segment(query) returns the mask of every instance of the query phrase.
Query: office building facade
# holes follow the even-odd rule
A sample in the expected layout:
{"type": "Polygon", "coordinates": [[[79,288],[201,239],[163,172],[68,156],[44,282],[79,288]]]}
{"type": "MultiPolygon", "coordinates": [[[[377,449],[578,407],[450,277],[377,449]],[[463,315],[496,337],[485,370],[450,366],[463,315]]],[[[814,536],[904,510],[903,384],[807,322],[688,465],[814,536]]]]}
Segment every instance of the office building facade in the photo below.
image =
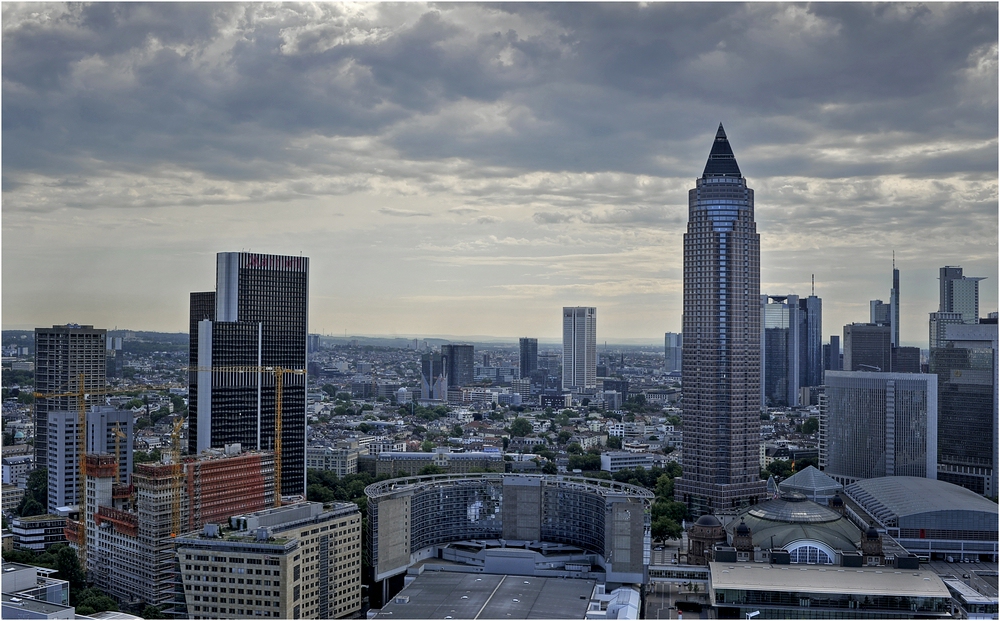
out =
{"type": "Polygon", "coordinates": [[[800,389],[804,387],[819,386],[822,381],[823,368],[822,359],[822,314],[821,299],[813,295],[805,299],[795,295],[773,296],[761,294],[760,298],[761,308],[761,405],[794,407],[800,405],[800,389]]]}
{"type": "Polygon", "coordinates": [[[596,339],[596,307],[563,307],[563,331],[562,382],[564,391],[574,389],[582,391],[596,389],[597,344],[596,339]]]}
{"type": "Polygon", "coordinates": [[[682,477],[676,481],[676,498],[686,503],[695,516],[755,503],[765,495],[765,483],[759,479],[760,387],[760,246],[754,218],[754,195],[742,175],[721,123],[704,171],[689,194],[689,222],[684,238],[683,376],[685,433],[682,477]]]}
{"type": "Polygon", "coordinates": [[[521,337],[519,340],[519,365],[520,379],[528,378],[538,367],[538,342],[537,338],[521,337]]]}
{"type": "MultiPolygon", "coordinates": [[[[79,378],[83,376],[84,392],[92,395],[86,405],[99,404],[96,395],[104,390],[106,383],[106,329],[96,329],[91,325],[68,324],[35,329],[35,391],[44,394],[60,394],[80,391],[79,378]]],[[[48,412],[78,412],[77,396],[63,396],[34,399],[35,464],[43,468],[48,462],[48,412]]],[[[56,508],[49,506],[50,512],[56,508]]]]}
{"type": "Polygon", "coordinates": [[[276,450],[276,403],[278,374],[266,368],[286,369],[281,378],[281,494],[305,494],[307,328],[308,324],[308,258],[240,252],[226,252],[217,254],[216,291],[191,293],[190,309],[189,436],[188,453],[196,454],[209,447],[217,448],[236,443],[259,450],[276,450]],[[238,371],[233,367],[250,367],[238,371]]]}
{"type": "Polygon", "coordinates": [[[682,359],[683,335],[679,333],[671,333],[669,332],[665,334],[665,365],[664,370],[669,373],[672,372],[680,372],[682,369],[682,359]]]}
{"type": "Polygon", "coordinates": [[[888,476],[910,476],[936,478],[938,418],[937,401],[937,377],[929,374],[903,373],[885,373],[862,371],[827,371],[825,391],[820,400],[820,469],[845,486],[858,480],[888,476]]]}
{"type": "Polygon", "coordinates": [[[231,517],[224,532],[216,523],[177,538],[177,551],[189,619],[250,619],[260,617],[287,619],[333,619],[355,616],[361,609],[362,517],[356,504],[305,502],[231,517]]]}
{"type": "Polygon", "coordinates": [[[475,382],[475,369],[474,346],[470,344],[461,344],[459,345],[442,345],[441,352],[447,366],[447,374],[449,387],[470,386],[475,382]]]}
{"type": "MultiPolygon", "coordinates": [[[[78,428],[79,416],[77,411],[52,412],[48,412],[48,449],[47,478],[48,504],[52,513],[58,508],[77,505],[83,501],[80,495],[80,465],[78,428]]],[[[121,459],[118,476],[121,483],[127,483],[131,472],[133,447],[133,416],[130,410],[120,410],[107,406],[94,406],[86,414],[86,452],[92,453],[118,454],[121,459]],[[121,434],[116,444],[116,431],[121,434]]]]}
{"type": "Polygon", "coordinates": [[[948,313],[959,313],[962,317],[962,323],[970,324],[979,323],[979,282],[986,277],[971,277],[963,275],[963,268],[955,266],[946,266],[939,269],[939,312],[948,313]]]}
{"type": "Polygon", "coordinates": [[[997,496],[998,432],[997,389],[997,324],[948,325],[947,339],[941,346],[930,350],[929,371],[938,377],[938,478],[963,487],[982,495],[992,497],[997,496]]]}
{"type": "Polygon", "coordinates": [[[836,335],[831,335],[830,339],[830,343],[823,346],[824,372],[830,370],[837,371],[842,370],[842,362],[841,353],[840,336],[836,335]]]}
{"type": "Polygon", "coordinates": [[[891,368],[891,326],[883,325],[854,323],[844,326],[844,352],[843,367],[845,371],[860,371],[889,372],[891,368]]]}

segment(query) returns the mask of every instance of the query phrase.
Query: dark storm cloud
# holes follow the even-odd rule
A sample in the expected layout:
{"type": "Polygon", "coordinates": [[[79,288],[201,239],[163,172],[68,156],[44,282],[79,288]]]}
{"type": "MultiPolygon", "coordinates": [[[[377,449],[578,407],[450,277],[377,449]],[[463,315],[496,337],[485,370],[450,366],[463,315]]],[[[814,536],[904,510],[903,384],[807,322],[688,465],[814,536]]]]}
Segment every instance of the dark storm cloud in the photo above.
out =
{"type": "MultiPolygon", "coordinates": [[[[5,192],[18,186],[17,172],[30,171],[54,176],[152,170],[167,164],[224,180],[283,179],[332,165],[314,152],[295,147],[301,137],[372,137],[412,161],[454,158],[511,170],[602,171],[690,177],[700,172],[706,128],[725,120],[735,141],[775,151],[756,160],[754,175],[942,174],[997,169],[996,144],[899,157],[892,151],[931,140],[996,140],[996,4],[743,4],[661,4],[365,5],[366,11],[351,13],[341,5],[131,4],[98,3],[58,10],[42,5],[4,5],[3,94],[5,192]],[[797,148],[821,150],[861,134],[884,137],[869,153],[888,155],[837,162],[802,155],[797,148]],[[499,107],[492,125],[474,111],[462,113],[462,103],[499,107]],[[977,57],[994,61],[980,77],[975,72],[977,57]],[[33,8],[51,18],[31,18],[33,8]],[[682,156],[664,163],[664,153],[682,156]],[[504,19],[521,25],[496,26],[504,19]]],[[[339,163],[332,173],[349,172],[349,164],[339,163]]]]}

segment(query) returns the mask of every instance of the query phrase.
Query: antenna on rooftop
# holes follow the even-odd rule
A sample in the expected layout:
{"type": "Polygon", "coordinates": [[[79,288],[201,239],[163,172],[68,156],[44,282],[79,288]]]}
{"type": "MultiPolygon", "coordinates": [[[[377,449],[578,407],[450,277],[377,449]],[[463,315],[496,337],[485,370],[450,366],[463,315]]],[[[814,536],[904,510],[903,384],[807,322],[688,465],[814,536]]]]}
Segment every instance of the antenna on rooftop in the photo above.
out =
{"type": "Polygon", "coordinates": [[[814,296],[815,296],[815,276],[816,275],[812,274],[812,290],[811,295],[814,296]]]}

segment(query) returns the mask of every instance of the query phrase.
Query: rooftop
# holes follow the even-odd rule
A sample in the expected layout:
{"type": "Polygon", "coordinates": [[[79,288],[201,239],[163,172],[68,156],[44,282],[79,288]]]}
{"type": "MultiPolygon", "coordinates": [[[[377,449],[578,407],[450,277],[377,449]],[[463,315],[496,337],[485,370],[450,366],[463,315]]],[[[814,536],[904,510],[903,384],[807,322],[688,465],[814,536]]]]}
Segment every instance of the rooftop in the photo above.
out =
{"type": "Polygon", "coordinates": [[[774,565],[763,563],[729,563],[711,562],[710,566],[712,589],[761,590],[780,592],[799,592],[866,595],[874,596],[879,595],[906,597],[933,597],[950,598],[950,593],[940,578],[929,570],[901,570],[880,567],[844,568],[833,566],[805,565],[774,565]]]}
{"type": "Polygon", "coordinates": [[[942,481],[918,477],[894,476],[863,480],[847,486],[846,490],[850,496],[863,504],[868,511],[873,511],[878,519],[884,523],[892,519],[913,515],[933,512],[963,510],[998,514],[998,505],[975,493],[959,486],[942,481]]]}
{"type": "Polygon", "coordinates": [[[374,616],[379,619],[476,619],[584,619],[596,582],[592,580],[580,580],[485,574],[471,574],[447,572],[424,572],[374,616]]]}

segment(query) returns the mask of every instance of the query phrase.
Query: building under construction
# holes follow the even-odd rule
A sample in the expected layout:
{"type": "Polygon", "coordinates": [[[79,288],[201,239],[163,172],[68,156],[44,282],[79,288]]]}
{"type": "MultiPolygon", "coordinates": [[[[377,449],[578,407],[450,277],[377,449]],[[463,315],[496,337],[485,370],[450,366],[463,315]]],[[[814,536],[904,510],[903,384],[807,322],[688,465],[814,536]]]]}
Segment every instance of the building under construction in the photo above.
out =
{"type": "MultiPolygon", "coordinates": [[[[138,464],[129,486],[115,481],[117,465],[114,455],[87,454],[87,502],[85,555],[87,574],[96,585],[121,603],[129,605],[142,603],[159,607],[164,614],[174,616],[186,614],[174,540],[177,534],[198,529],[205,524],[226,522],[230,516],[248,513],[274,506],[274,458],[271,452],[240,452],[240,445],[230,445],[223,449],[207,450],[196,458],[186,458],[177,463],[138,464]]],[[[72,539],[73,529],[67,529],[72,539]]]]}

